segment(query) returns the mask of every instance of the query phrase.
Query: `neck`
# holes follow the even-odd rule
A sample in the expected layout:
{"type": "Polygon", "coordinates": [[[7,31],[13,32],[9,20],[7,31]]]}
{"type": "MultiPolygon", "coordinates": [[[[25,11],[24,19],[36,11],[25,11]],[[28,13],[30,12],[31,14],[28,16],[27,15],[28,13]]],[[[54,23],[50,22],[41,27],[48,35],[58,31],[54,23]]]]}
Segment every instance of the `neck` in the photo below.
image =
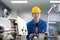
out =
{"type": "Polygon", "coordinates": [[[34,20],[35,23],[38,23],[40,21],[38,20],[34,20]]]}

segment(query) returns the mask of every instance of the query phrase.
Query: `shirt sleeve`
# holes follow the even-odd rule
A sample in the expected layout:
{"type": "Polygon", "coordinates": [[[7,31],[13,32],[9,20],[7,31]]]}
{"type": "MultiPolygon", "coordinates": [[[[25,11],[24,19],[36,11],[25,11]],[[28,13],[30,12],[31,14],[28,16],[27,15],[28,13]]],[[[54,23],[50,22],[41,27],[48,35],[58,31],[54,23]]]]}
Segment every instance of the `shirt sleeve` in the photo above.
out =
{"type": "Polygon", "coordinates": [[[30,25],[28,23],[27,25],[28,35],[26,37],[27,40],[29,40],[30,31],[29,28],[30,30],[30,25]]]}

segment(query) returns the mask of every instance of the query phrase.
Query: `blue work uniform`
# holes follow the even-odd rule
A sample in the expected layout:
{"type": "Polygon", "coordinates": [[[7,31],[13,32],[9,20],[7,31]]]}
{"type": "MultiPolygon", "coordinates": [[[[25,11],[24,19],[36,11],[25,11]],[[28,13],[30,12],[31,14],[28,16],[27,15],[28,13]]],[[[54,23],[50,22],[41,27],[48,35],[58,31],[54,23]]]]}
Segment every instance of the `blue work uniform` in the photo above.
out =
{"type": "MultiPolygon", "coordinates": [[[[36,24],[33,19],[31,21],[27,23],[27,26],[28,34],[26,38],[28,39],[26,40],[30,40],[29,39],[30,34],[34,34],[36,29],[36,24]]],[[[37,34],[41,33],[41,30],[43,30],[45,34],[47,27],[47,23],[41,19],[39,19],[38,26],[37,34]]]]}

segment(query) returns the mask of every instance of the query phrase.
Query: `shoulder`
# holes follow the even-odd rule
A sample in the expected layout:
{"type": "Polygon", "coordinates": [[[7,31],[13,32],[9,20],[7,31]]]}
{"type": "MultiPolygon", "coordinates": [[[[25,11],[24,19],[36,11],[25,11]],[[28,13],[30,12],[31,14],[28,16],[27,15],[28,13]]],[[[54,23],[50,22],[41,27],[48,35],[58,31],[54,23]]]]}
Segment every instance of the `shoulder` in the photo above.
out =
{"type": "Polygon", "coordinates": [[[28,22],[27,25],[29,25],[34,21],[32,20],[28,22]]]}
{"type": "Polygon", "coordinates": [[[30,27],[32,25],[33,21],[33,19],[27,23],[27,27],[30,27]]]}

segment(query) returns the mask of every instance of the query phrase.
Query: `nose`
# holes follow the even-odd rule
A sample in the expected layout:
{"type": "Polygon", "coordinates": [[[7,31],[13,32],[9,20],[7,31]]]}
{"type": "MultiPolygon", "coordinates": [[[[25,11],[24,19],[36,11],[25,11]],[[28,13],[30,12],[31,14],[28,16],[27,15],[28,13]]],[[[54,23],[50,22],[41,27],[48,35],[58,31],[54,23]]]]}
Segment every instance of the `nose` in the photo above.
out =
{"type": "Polygon", "coordinates": [[[36,18],[38,18],[38,15],[36,15],[36,18]]]}

